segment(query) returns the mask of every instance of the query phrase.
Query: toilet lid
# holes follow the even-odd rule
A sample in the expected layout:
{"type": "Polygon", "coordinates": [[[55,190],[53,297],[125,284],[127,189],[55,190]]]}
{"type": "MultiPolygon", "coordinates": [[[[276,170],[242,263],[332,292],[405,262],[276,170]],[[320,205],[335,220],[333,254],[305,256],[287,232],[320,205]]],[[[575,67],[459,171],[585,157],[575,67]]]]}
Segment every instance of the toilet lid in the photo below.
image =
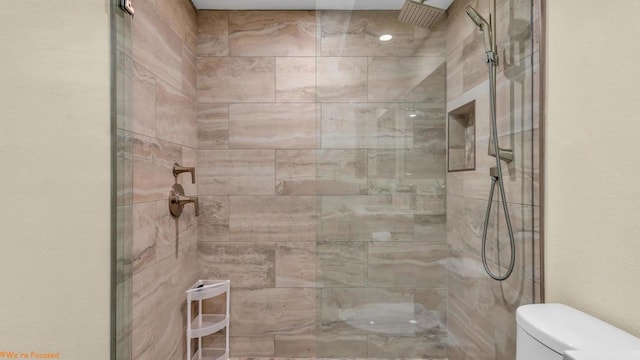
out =
{"type": "Polygon", "coordinates": [[[640,360],[640,351],[609,351],[605,352],[601,351],[586,351],[570,350],[565,353],[564,360],[640,360]]]}

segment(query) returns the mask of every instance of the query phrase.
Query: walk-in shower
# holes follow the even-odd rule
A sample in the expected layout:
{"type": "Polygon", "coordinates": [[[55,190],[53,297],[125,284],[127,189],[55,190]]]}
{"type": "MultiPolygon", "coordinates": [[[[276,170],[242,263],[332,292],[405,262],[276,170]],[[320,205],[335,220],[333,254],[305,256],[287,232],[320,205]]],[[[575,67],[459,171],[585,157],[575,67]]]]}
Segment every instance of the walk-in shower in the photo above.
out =
{"type": "MultiPolygon", "coordinates": [[[[416,359],[512,358],[515,343],[514,310],[520,304],[535,302],[539,283],[537,264],[537,131],[532,90],[537,52],[532,34],[510,37],[509,24],[534,24],[534,0],[502,0],[494,11],[478,0],[380,1],[205,1],[175,0],[169,1],[133,0],[135,17],[120,9],[114,18],[118,112],[118,226],[115,328],[118,359],[192,359],[186,348],[222,346],[228,337],[231,358],[416,359]],[[198,280],[230,280],[229,333],[219,333],[187,347],[186,291],[198,280]],[[447,172],[448,151],[454,145],[497,154],[496,162],[484,155],[462,170],[447,172]],[[198,200],[199,214],[190,206],[176,219],[167,209],[167,192],[176,182],[198,200]],[[448,143],[447,115],[461,109],[473,113],[473,126],[461,128],[469,143],[448,143]],[[400,21],[410,8],[437,12],[437,19],[400,21]],[[198,169],[193,179],[173,179],[174,163],[198,169]],[[507,245],[514,244],[509,267],[502,263],[507,245]],[[507,280],[497,282],[483,272],[489,268],[507,280]],[[495,186],[500,194],[497,206],[490,210],[495,186]],[[486,172],[492,175],[491,190],[486,185],[486,172]],[[478,14],[493,13],[487,22],[478,14]],[[489,60],[489,73],[482,63],[489,60]],[[468,16],[483,30],[481,34],[468,16]]],[[[203,303],[204,314],[224,314],[224,303],[203,303]]]]}

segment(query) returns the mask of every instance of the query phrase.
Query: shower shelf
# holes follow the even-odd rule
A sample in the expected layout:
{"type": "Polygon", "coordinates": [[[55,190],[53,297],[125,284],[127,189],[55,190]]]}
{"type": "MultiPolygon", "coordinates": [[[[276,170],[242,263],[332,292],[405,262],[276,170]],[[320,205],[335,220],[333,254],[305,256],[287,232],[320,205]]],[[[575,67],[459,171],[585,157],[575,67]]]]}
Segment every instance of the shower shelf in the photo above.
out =
{"type": "MultiPolygon", "coordinates": [[[[230,280],[198,280],[190,289],[186,291],[187,299],[187,325],[186,329],[187,341],[187,360],[227,360],[229,357],[229,333],[228,329],[229,323],[230,287],[230,280]],[[210,299],[223,296],[226,304],[224,313],[208,314],[203,313],[203,300],[210,299]],[[203,338],[213,335],[225,329],[225,342],[224,347],[208,348],[203,346],[203,338]],[[197,339],[197,349],[194,353],[192,349],[192,339],[197,339]],[[191,313],[194,302],[196,303],[195,310],[195,314],[191,313]]],[[[211,341],[205,341],[206,344],[211,341]]]]}

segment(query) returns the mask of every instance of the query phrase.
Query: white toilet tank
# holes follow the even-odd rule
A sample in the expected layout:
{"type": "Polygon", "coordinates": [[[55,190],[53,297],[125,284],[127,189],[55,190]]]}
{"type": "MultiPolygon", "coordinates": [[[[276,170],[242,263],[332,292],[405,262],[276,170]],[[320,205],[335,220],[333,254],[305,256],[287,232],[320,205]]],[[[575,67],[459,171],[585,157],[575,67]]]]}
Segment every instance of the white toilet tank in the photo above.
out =
{"type": "Polygon", "coordinates": [[[569,350],[604,351],[640,350],[640,339],[624,331],[569,306],[560,304],[532,304],[519,307],[516,314],[517,328],[516,351],[516,360],[562,360],[564,352],[569,350]]]}

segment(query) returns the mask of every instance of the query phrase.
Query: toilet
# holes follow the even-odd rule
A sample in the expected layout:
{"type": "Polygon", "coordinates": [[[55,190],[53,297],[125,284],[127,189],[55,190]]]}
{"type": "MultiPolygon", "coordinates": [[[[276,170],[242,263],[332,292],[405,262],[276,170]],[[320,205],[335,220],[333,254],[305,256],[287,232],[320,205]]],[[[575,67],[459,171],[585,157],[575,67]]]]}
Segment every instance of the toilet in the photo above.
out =
{"type": "Polygon", "coordinates": [[[587,314],[563,304],[531,304],[518,307],[516,314],[517,329],[516,348],[516,360],[591,360],[604,353],[610,354],[600,359],[629,359],[640,360],[637,356],[640,352],[640,339],[626,332],[587,314]],[[620,353],[620,357],[611,357],[613,352],[620,353]]]}

